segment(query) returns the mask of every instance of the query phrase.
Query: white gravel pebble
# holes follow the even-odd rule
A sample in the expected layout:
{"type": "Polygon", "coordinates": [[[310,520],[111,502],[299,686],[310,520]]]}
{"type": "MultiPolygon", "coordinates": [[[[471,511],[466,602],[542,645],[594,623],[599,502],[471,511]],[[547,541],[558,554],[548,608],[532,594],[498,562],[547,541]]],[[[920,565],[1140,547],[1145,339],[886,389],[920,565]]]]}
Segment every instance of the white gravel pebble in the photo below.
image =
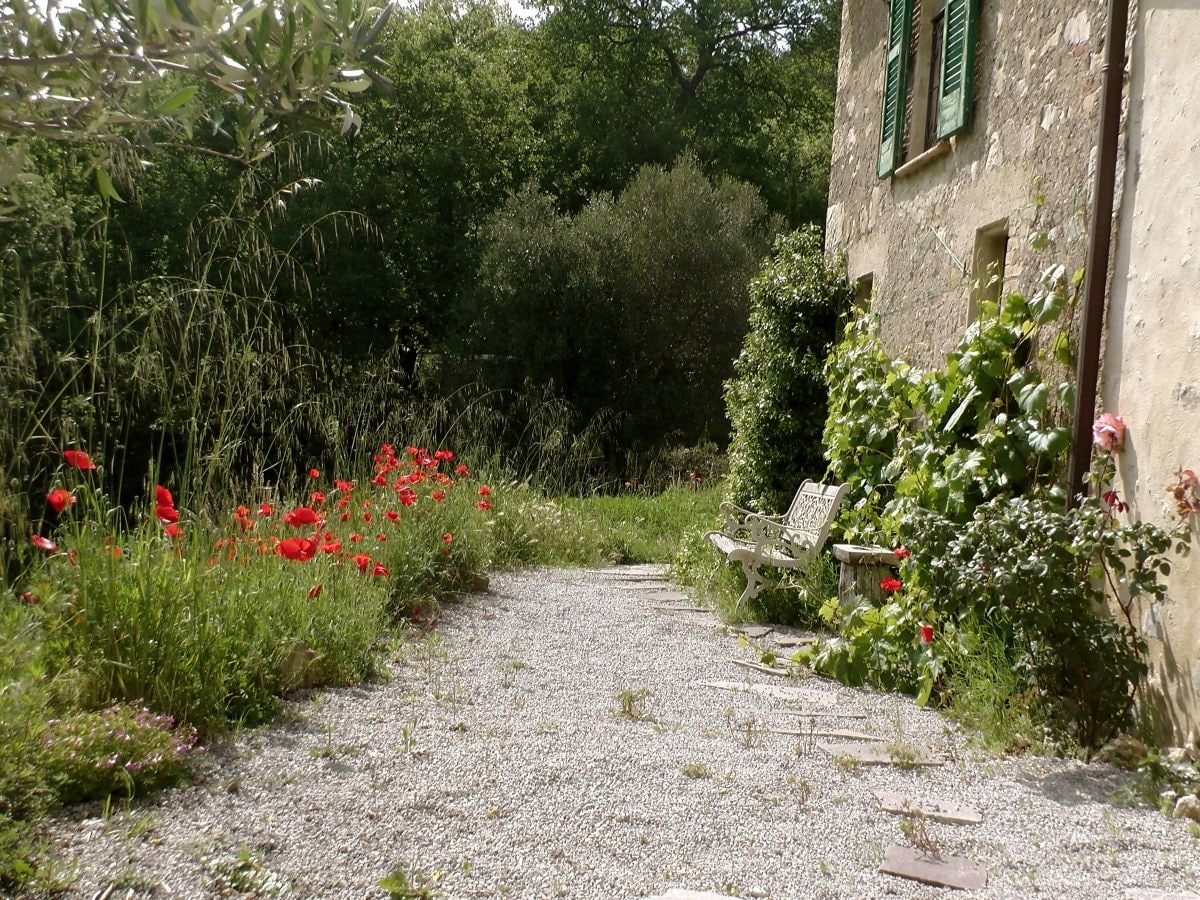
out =
{"type": "MultiPolygon", "coordinates": [[[[877,872],[888,844],[905,842],[898,818],[878,810],[874,790],[949,801],[981,810],[982,826],[926,825],[942,852],[979,859],[989,870],[988,897],[1121,898],[1132,888],[1182,893],[1200,887],[1200,841],[1153,808],[1128,808],[1108,801],[1130,778],[1112,767],[1045,758],[977,759],[947,720],[902,698],[807,678],[803,686],[833,695],[840,709],[866,712],[849,727],[925,748],[949,761],[941,768],[843,767],[801,738],[762,733],[758,726],[797,727],[783,700],[698,686],[703,679],[791,683],[735,667],[729,657],[755,657],[709,615],[654,610],[648,594],[667,585],[649,577],[662,569],[624,567],[619,570],[543,570],[493,577],[492,591],[447,607],[431,652],[411,652],[393,667],[391,680],[361,688],[333,689],[292,705],[279,725],[240,734],[231,748],[210,753],[206,783],[165,793],[102,821],[94,806],[69,810],[53,824],[54,838],[78,873],[69,897],[133,896],[129,889],[175,897],[221,897],[232,877],[216,875],[223,862],[252,880],[284,896],[354,898],[387,896],[376,883],[398,866],[434,876],[443,897],[642,898],[680,888],[746,897],[781,898],[937,897],[953,893],[877,872]],[[642,721],[618,715],[618,694],[649,689],[642,721]]],[[[847,720],[823,720],[818,728],[845,728],[847,720]]]]}

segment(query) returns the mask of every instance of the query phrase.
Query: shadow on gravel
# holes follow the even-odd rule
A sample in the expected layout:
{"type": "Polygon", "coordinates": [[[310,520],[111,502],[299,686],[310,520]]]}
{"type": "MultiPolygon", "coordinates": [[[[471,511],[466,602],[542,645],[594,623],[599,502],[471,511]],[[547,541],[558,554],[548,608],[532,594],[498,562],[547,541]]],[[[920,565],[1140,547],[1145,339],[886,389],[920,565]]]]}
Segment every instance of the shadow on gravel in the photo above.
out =
{"type": "Polygon", "coordinates": [[[1045,775],[1023,774],[1017,776],[1018,780],[1043,794],[1047,799],[1064,806],[1076,806],[1093,803],[1106,804],[1113,802],[1113,797],[1129,790],[1134,780],[1131,775],[1109,766],[1094,765],[1051,772],[1045,775]]]}

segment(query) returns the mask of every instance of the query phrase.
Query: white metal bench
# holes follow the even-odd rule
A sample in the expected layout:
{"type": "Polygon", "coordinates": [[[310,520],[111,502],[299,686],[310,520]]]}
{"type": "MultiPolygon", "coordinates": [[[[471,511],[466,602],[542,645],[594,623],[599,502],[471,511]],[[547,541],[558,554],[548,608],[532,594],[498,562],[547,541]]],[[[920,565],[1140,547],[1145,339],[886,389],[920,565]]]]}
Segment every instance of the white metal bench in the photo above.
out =
{"type": "Polygon", "coordinates": [[[721,504],[720,509],[725,518],[724,530],[708,532],[705,536],[730,562],[740,563],[747,579],[747,584],[738,601],[739,605],[756,597],[765,583],[760,570],[765,565],[780,568],[795,568],[807,565],[823,546],[842,500],[849,489],[849,485],[828,485],[807,480],[800,486],[786,514],[778,517],[770,517],[739,508],[728,502],[721,504]]]}

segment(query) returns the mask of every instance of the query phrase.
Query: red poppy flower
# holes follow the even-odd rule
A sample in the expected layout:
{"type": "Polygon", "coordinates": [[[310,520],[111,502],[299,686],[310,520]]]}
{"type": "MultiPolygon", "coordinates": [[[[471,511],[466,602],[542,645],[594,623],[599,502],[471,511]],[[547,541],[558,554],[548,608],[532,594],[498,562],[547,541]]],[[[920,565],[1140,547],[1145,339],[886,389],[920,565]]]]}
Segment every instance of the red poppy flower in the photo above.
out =
{"type": "Polygon", "coordinates": [[[325,502],[326,497],[325,493],[320,491],[314,491],[311,495],[311,499],[313,503],[318,504],[325,502]]]}
{"type": "Polygon", "coordinates": [[[80,470],[86,471],[96,469],[95,465],[90,459],[86,452],[79,450],[65,450],[63,454],[65,461],[69,464],[80,470]]]}
{"type": "Polygon", "coordinates": [[[345,522],[349,521],[351,515],[347,512],[340,515],[340,521],[344,523],[345,522]]]}
{"type": "Polygon", "coordinates": [[[375,563],[372,569],[371,574],[376,577],[381,576],[386,576],[390,574],[389,570],[381,563],[375,563]]]}
{"type": "Polygon", "coordinates": [[[40,535],[31,535],[31,543],[38,548],[49,553],[53,553],[57,551],[58,545],[52,541],[40,535]]]}
{"type": "Polygon", "coordinates": [[[440,449],[434,453],[434,459],[440,461],[453,461],[454,457],[454,453],[448,450],[440,449]]]}
{"type": "Polygon", "coordinates": [[[481,485],[478,491],[479,496],[484,497],[490,496],[491,492],[490,487],[485,484],[481,485]]]}
{"type": "Polygon", "coordinates": [[[911,555],[911,551],[902,545],[893,550],[893,554],[899,559],[906,559],[911,555]]]}
{"type": "Polygon", "coordinates": [[[308,594],[308,599],[315,599],[321,595],[323,589],[321,584],[316,584],[309,589],[308,594]]]}
{"type": "Polygon", "coordinates": [[[388,510],[385,514],[387,518],[393,522],[398,521],[399,517],[399,513],[393,510],[388,510]]]}
{"type": "Polygon", "coordinates": [[[346,493],[352,491],[354,486],[353,482],[349,482],[340,480],[335,480],[335,486],[337,490],[346,493]]]}
{"type": "Polygon", "coordinates": [[[492,505],[489,501],[485,500],[480,500],[476,505],[478,509],[484,510],[488,510],[492,509],[492,505]]]}
{"type": "Polygon", "coordinates": [[[384,533],[380,532],[375,535],[377,542],[386,542],[388,536],[384,533]]]}
{"type": "Polygon", "coordinates": [[[180,539],[185,535],[176,523],[173,522],[166,525],[163,532],[169,537],[173,539],[180,539]]]}
{"type": "Polygon", "coordinates": [[[327,540],[321,544],[321,548],[322,552],[329,554],[338,552],[342,546],[341,542],[337,540],[327,540]]]}
{"type": "Polygon", "coordinates": [[[456,474],[462,477],[467,477],[469,474],[469,470],[467,465],[463,464],[458,464],[454,470],[456,474]]]}
{"type": "Polygon", "coordinates": [[[395,455],[394,449],[390,443],[386,443],[381,444],[380,452],[386,456],[391,457],[395,455]]]}
{"type": "Polygon", "coordinates": [[[357,543],[363,540],[362,534],[355,532],[349,535],[349,540],[353,543],[357,543]]]}
{"type": "Polygon", "coordinates": [[[295,561],[306,561],[312,558],[317,550],[317,545],[314,541],[303,538],[289,538],[279,542],[276,548],[276,553],[284,558],[295,561]]]}
{"type": "Polygon", "coordinates": [[[382,487],[386,487],[388,483],[386,478],[383,474],[379,474],[372,479],[372,484],[382,487]]]}
{"type": "Polygon", "coordinates": [[[363,513],[363,521],[367,523],[371,523],[373,519],[373,514],[369,512],[363,513]]]}
{"type": "Polygon", "coordinates": [[[67,506],[72,506],[76,504],[76,499],[73,494],[67,490],[62,488],[55,488],[46,495],[47,502],[53,508],[56,513],[62,513],[67,506]]]}
{"type": "Polygon", "coordinates": [[[165,524],[169,524],[178,522],[179,514],[173,507],[160,505],[155,510],[156,517],[165,524]]]}
{"type": "Polygon", "coordinates": [[[417,498],[415,493],[410,487],[405,487],[397,491],[397,496],[400,502],[406,507],[412,507],[416,502],[417,498]]]}
{"type": "Polygon", "coordinates": [[[406,447],[406,452],[409,457],[414,457],[421,453],[425,452],[413,446],[406,447]]]}
{"type": "Polygon", "coordinates": [[[285,523],[294,527],[300,527],[317,523],[320,519],[319,515],[312,509],[308,507],[298,507],[284,516],[285,523]]]}
{"type": "Polygon", "coordinates": [[[155,489],[156,505],[163,506],[174,507],[175,503],[172,494],[168,489],[161,485],[156,485],[155,489]]]}
{"type": "Polygon", "coordinates": [[[371,558],[366,554],[359,554],[353,557],[353,560],[360,572],[365,573],[372,562],[371,558]]]}
{"type": "Polygon", "coordinates": [[[920,627],[920,638],[921,642],[927,644],[932,643],[934,636],[934,630],[931,625],[923,624],[920,627]]]}
{"type": "Polygon", "coordinates": [[[316,479],[320,477],[320,473],[318,469],[314,468],[311,468],[308,474],[311,479],[316,479]]]}
{"type": "Polygon", "coordinates": [[[435,463],[435,460],[431,457],[427,455],[423,455],[416,460],[416,464],[424,468],[432,467],[435,463]]]}
{"type": "Polygon", "coordinates": [[[883,579],[880,583],[880,586],[884,591],[891,592],[899,591],[902,587],[902,583],[898,579],[891,577],[883,579]]]}
{"type": "Polygon", "coordinates": [[[443,500],[446,495],[445,491],[434,491],[431,495],[432,500],[439,502],[443,500]]]}
{"type": "Polygon", "coordinates": [[[452,533],[444,533],[442,536],[442,540],[447,543],[453,542],[453,537],[452,533]]]}

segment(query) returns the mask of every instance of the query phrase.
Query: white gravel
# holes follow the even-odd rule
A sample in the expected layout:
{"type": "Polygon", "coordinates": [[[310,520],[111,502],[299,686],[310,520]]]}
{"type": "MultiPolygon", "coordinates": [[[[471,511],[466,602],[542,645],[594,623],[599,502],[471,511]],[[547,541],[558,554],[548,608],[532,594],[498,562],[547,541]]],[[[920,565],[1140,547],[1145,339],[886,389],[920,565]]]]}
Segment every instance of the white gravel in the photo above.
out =
{"type": "Polygon", "coordinates": [[[655,611],[649,599],[651,567],[536,572],[494,578],[491,592],[445,608],[438,642],[402,653],[390,680],[362,688],[333,689],[291,705],[279,725],[241,734],[230,748],[209,754],[206,783],[169,792],[103,820],[94,806],[69,811],[54,823],[54,837],[78,873],[69,897],[221,896],[238,878],[227,873],[240,864],[244,879],[295,897],[385,897],[376,882],[398,866],[426,873],[445,897],[641,898],[678,888],[769,898],[936,897],[951,893],[877,872],[887,845],[905,842],[898,819],[878,810],[872,791],[886,790],[973,806],[985,816],[982,826],[927,825],[941,852],[977,858],[989,871],[988,897],[1106,898],[1138,888],[1180,892],[1200,887],[1200,841],[1155,810],[1109,802],[1129,778],[1111,767],[1050,759],[979,759],[942,717],[901,698],[808,678],[801,685],[832,695],[843,710],[867,712],[866,720],[823,721],[819,727],[849,727],[928,748],[949,762],[940,768],[838,767],[830,756],[788,736],[749,732],[761,742],[749,748],[727,719],[795,728],[781,701],[698,686],[706,678],[784,684],[783,679],[743,672],[729,658],[756,655],[707,614],[655,611]],[[648,717],[638,721],[618,715],[618,694],[648,688],[648,717]]]}

